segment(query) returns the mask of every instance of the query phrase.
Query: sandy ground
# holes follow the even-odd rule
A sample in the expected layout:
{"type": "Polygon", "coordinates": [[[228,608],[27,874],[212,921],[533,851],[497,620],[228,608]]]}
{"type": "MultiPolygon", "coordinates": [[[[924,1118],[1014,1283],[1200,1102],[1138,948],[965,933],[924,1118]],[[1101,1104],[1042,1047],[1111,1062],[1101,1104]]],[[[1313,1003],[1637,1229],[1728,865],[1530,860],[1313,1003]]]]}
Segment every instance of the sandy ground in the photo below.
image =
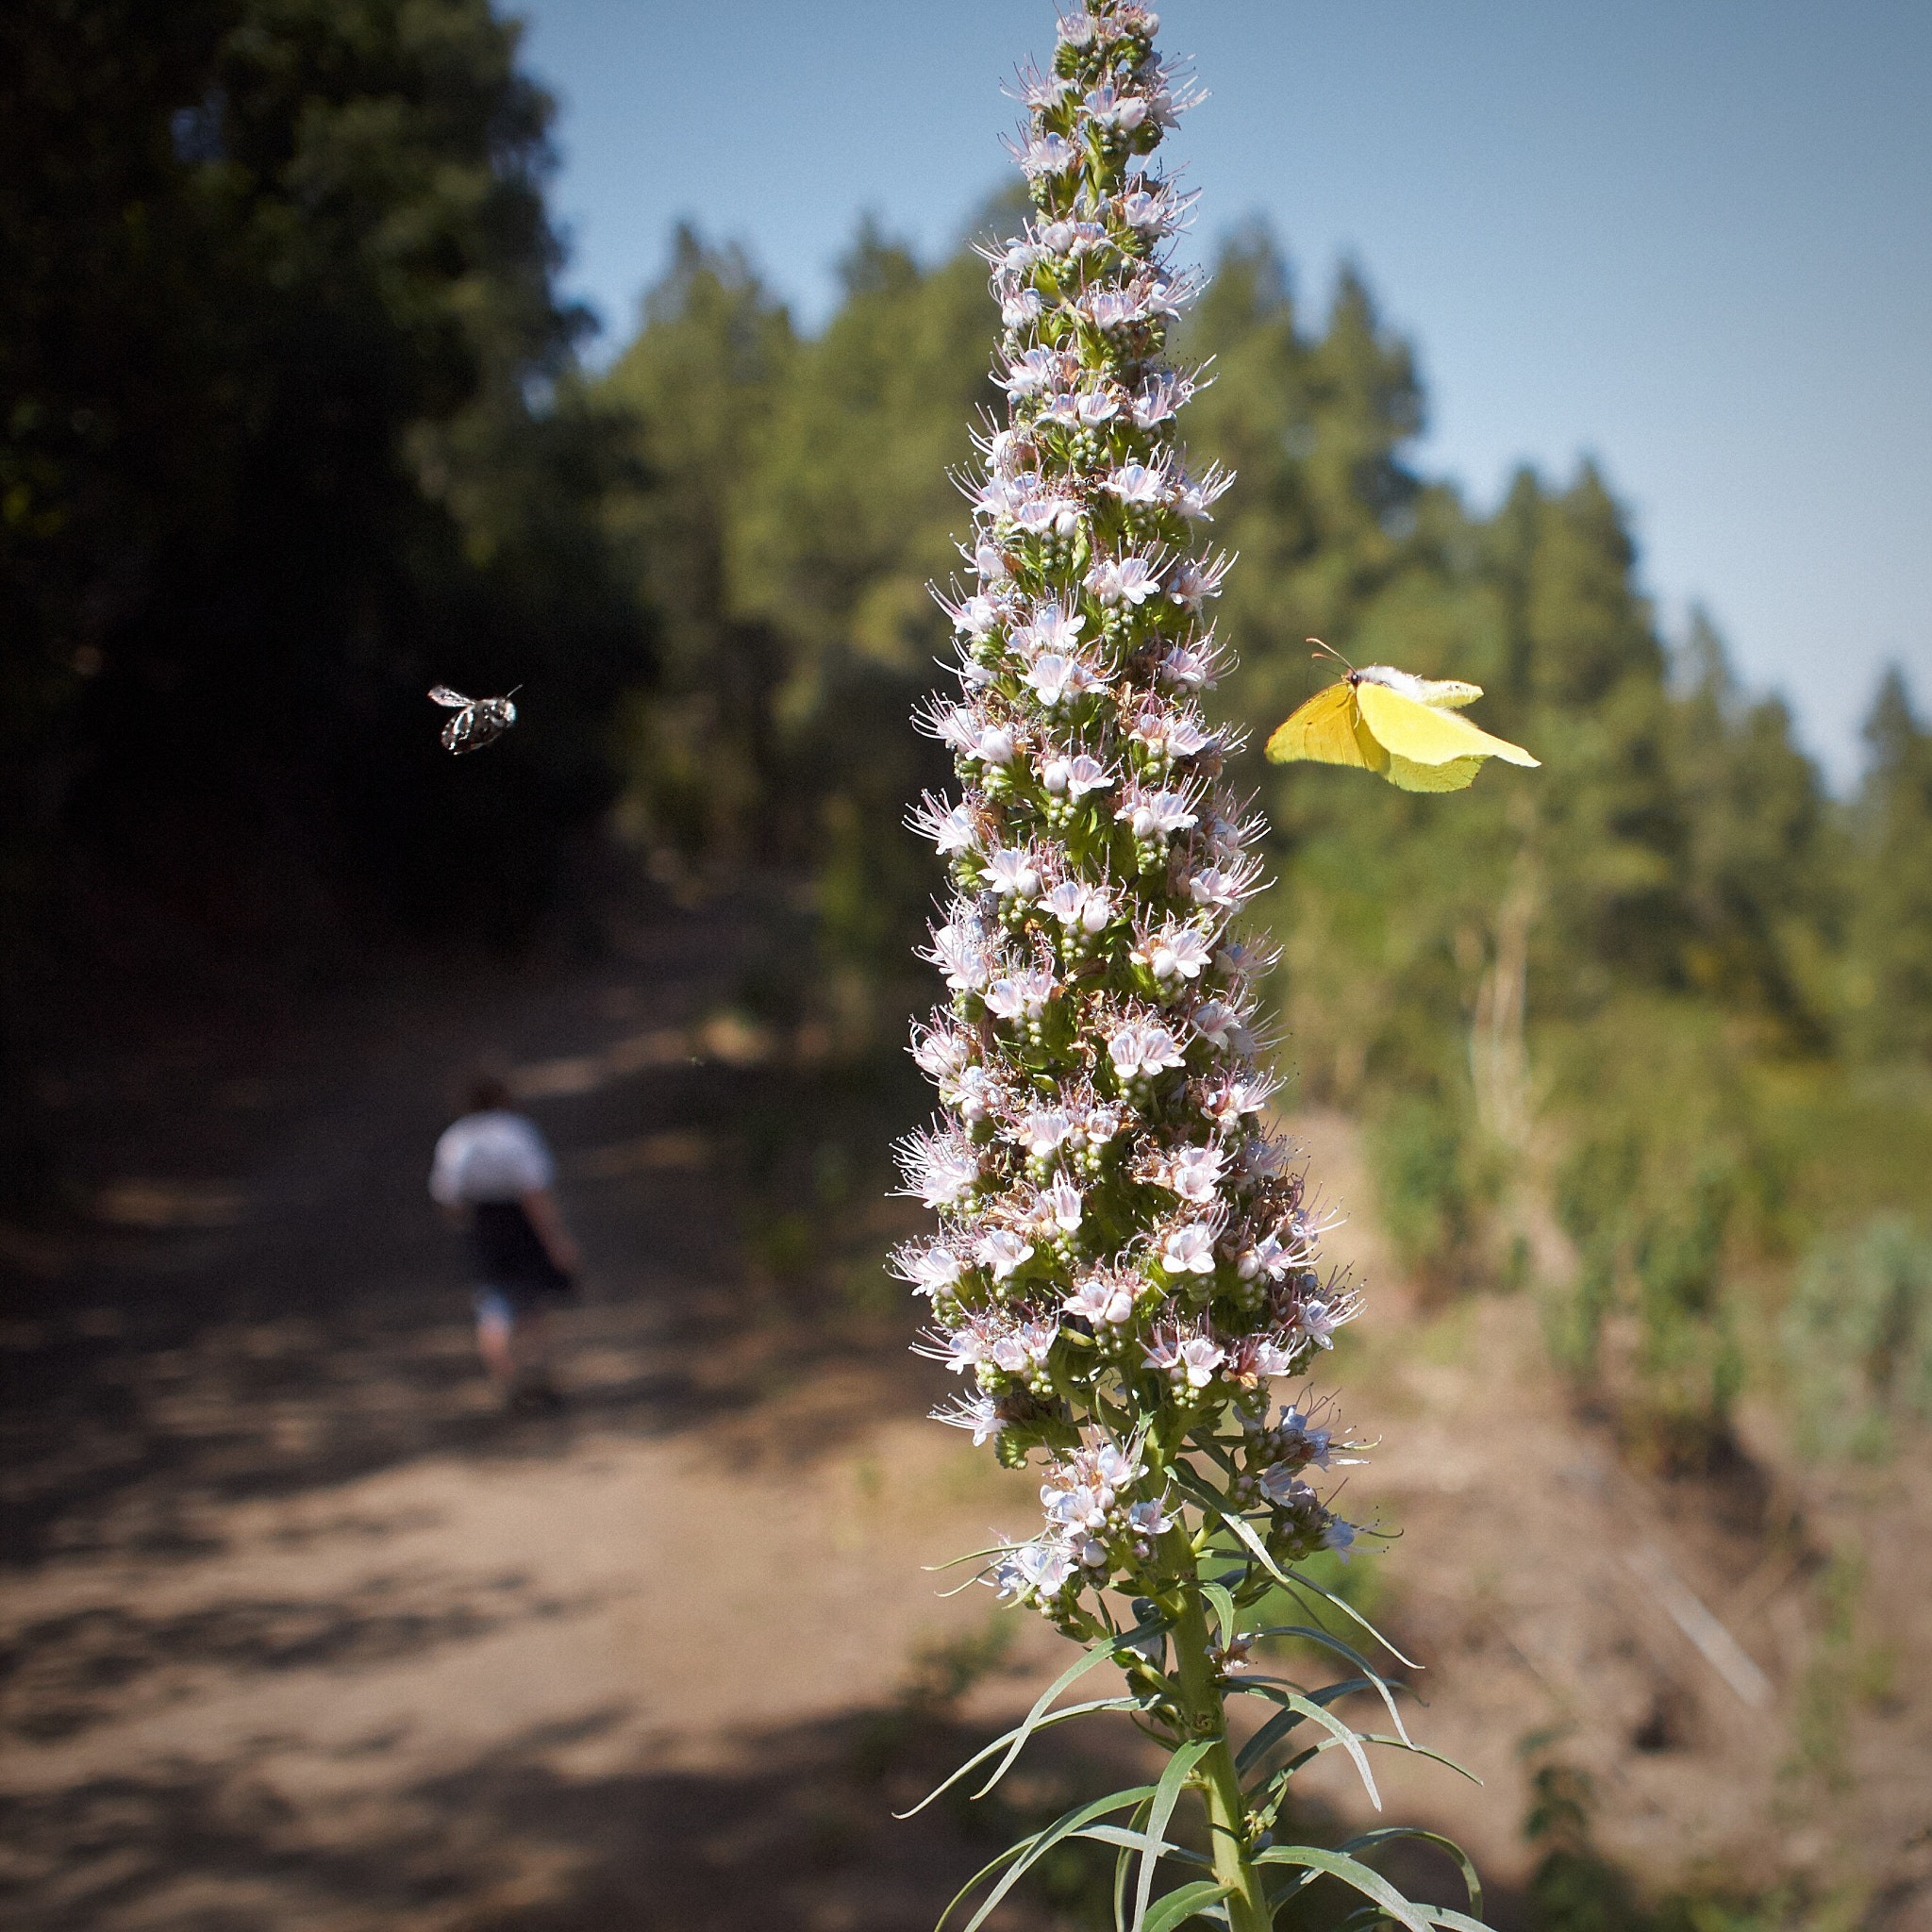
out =
{"type": "MultiPolygon", "coordinates": [[[[108,1932],[694,1926],[920,1927],[1002,1836],[954,1807],[896,1825],[890,1809],[1040,1683],[1063,1646],[1034,1622],[962,1706],[908,1697],[933,1645],[974,1641],[993,1613],[984,1591],[943,1601],[922,1569],[1030,1521],[1030,1487],[920,1418],[938,1374],[902,1356],[911,1318],[812,1327],[741,1260],[738,1145],[758,1101],[757,1041],[704,1022],[728,992],[729,929],[694,916],[641,927],[601,966],[396,1001],[251,1044],[186,1036],[75,1087],[98,1150],[93,1233],[63,1243],[15,1238],[6,1410],[8,1569],[0,1585],[0,1896],[8,1924],[108,1932]],[[500,1417],[474,1368],[458,1266],[420,1191],[446,1073],[481,1041],[505,1050],[559,1151],[590,1269],[560,1353],[571,1407],[556,1421],[500,1417]]],[[[1640,1481],[1550,1380],[1530,1299],[1477,1299],[1433,1319],[1415,1310],[1376,1247],[1346,1122],[1298,1123],[1329,1186],[1357,1208],[1339,1244],[1378,1283],[1362,1337],[1344,1356],[1349,1417],[1385,1440],[1349,1506],[1403,1533],[1385,1564],[1384,1616],[1421,1669],[1412,1728],[1484,1781],[1394,1758],[1383,1765],[1388,1815],[1446,1826],[1469,1842],[1505,1894],[1524,1876],[1527,1774],[1553,1756],[1593,1774],[1600,1841],[1653,1882],[1698,1867],[1843,1886],[1863,1859],[1874,1926],[1932,1924],[1932,1699],[1926,1695],[1932,1488],[1915,1464],[1830,1481],[1763,1457],[1697,1484],[1640,1481]],[[1828,1546],[1863,1558],[1856,1629],[1831,1649],[1818,1590],[1828,1546]],[[1801,1748],[1823,1698],[1851,1740],[1840,1765],[1801,1748]]],[[[1309,1777],[1317,1800],[1352,1818],[1366,1808],[1332,1761],[1309,1777]]],[[[1066,1760],[1051,1757],[1030,1801],[1048,1802],[1066,1760]]]]}

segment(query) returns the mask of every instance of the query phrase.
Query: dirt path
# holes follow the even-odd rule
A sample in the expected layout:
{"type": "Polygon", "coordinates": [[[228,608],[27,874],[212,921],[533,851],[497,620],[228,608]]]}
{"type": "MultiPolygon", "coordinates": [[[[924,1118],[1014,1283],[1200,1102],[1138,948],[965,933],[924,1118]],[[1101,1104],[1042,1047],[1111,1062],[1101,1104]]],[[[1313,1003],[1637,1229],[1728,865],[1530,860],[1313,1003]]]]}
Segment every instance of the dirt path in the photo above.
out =
{"type": "MultiPolygon", "coordinates": [[[[899,1696],[923,1645],[973,1645],[991,1613],[983,1592],[943,1602],[921,1569],[1030,1521],[1030,1487],[918,1419],[933,1386],[891,1320],[866,1343],[808,1334],[742,1267],[731,1147],[762,1105],[753,1041],[700,1023],[728,994],[729,915],[647,925],[597,968],[417,993],[237,1051],[187,1040],[77,1103],[96,1110],[101,1228],[78,1248],[29,1250],[8,1325],[0,1904],[30,1932],[418,1932],[458,1928],[920,1928],[1011,1820],[941,1811],[907,1827],[887,1817],[989,1712],[1012,1705],[1058,1646],[1034,1622],[965,1707],[899,1696]],[[560,1156],[591,1278],[562,1351],[571,1408],[557,1422],[507,1422],[475,1374],[458,1263],[421,1192],[447,1073],[480,1043],[506,1050],[560,1156]]],[[[1606,1842],[1656,1875],[1701,1857],[1760,1857],[1830,1877],[1847,1815],[1805,1784],[1782,1786],[1812,1651],[1799,1553],[1765,1542],[1764,1496],[1637,1484],[1551,1388],[1528,1302],[1479,1301],[1431,1323],[1385,1291],[1347,1365],[1351,1414],[1389,1440],[1351,1498],[1402,1532],[1387,1613],[1429,1669],[1423,1734],[1485,1777],[1478,1793],[1432,1770],[1390,1775],[1390,1814],[1451,1824],[1505,1881],[1524,1871],[1524,1736],[1549,1732],[1600,1781],[1606,1842]],[[1657,1561],[1730,1630],[1768,1687],[1753,1704],[1657,1606],[1657,1561]]],[[[1923,1699],[1885,1721],[1862,1717],[1851,1772],[1868,1771],[1856,1838],[1890,1862],[1908,1913],[1931,1740],[1923,1699]]],[[[1304,1123],[1330,1188],[1361,1201],[1346,1124],[1304,1123]]],[[[1910,1484],[1881,1502],[1896,1523],[1932,1529],[1910,1484]]],[[[1924,1581],[1924,1559],[1901,1542],[1889,1590],[1924,1581]]],[[[1361,1802],[1324,1769],[1314,1787],[1346,1815],[1361,1802]]],[[[1359,1220],[1341,1244],[1388,1275],[1359,1220]]],[[[1053,1758],[1019,1802],[1053,1798],[1053,1758]]]]}

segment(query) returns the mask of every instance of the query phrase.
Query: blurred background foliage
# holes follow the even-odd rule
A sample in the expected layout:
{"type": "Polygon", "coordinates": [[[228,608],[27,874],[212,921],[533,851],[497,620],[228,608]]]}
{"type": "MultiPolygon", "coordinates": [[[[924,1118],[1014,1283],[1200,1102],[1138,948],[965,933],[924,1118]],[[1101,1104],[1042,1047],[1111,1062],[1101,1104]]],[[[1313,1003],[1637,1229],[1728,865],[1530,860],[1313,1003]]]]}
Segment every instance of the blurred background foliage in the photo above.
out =
{"type": "MultiPolygon", "coordinates": [[[[1215,376],[1189,418],[1192,449],[1239,469],[1215,531],[1241,558],[1221,617],[1242,665],[1216,694],[1224,717],[1264,731],[1330,675],[1308,660],[1311,633],[1352,657],[1482,683],[1484,721],[1543,757],[1537,775],[1494,774],[1452,807],[1319,769],[1246,768],[1274,825],[1274,888],[1259,909],[1285,954],[1275,991],[1301,1103],[1343,1107],[1370,1123],[1386,1224],[1409,1264],[1441,1291],[1537,1286],[1559,1363],[1621,1419],[1634,1453],[1674,1468],[1722,1455],[1747,1375],[1831,1375],[1853,1338],[1770,1348],[1757,1313],[1874,1218],[1921,1206],[1932,1139],[1932,741],[1897,674],[1875,697],[1868,773],[1856,798],[1831,798],[1781,703],[1740,691],[1707,619],[1667,641],[1641,592],[1625,515],[1591,466],[1558,486],[1525,470],[1488,517],[1405,462],[1425,410],[1411,349],[1383,325],[1361,276],[1343,274],[1324,314],[1306,316],[1274,240],[1254,230],[1226,241],[1184,349],[1215,376]]],[[[664,628],[664,685],[630,711],[620,823],[685,885],[760,861],[809,879],[817,971],[792,987],[852,1058],[893,1050],[925,990],[905,966],[935,874],[900,826],[906,804],[945,772],[899,721],[946,645],[925,585],[953,575],[963,509],[945,475],[967,461],[995,322],[973,253],[924,267],[862,226],[845,265],[846,298],[820,336],[803,339],[741,253],[680,230],[671,273],[645,297],[639,330],[593,395],[634,430],[645,488],[615,494],[612,527],[664,628]]]]}
{"type": "MultiPolygon", "coordinates": [[[[929,587],[955,575],[971,424],[992,410],[993,311],[974,249],[927,264],[861,222],[830,321],[807,336],[741,251],[685,229],[608,371],[586,376],[543,202],[551,103],[516,68],[516,31],[479,0],[186,0],[160,20],[118,5],[37,0],[6,14],[0,216],[12,270],[0,289],[0,630],[5,632],[7,1053],[15,1076],[33,1063],[35,988],[108,968],[139,984],[222,960],[309,978],[350,971],[372,933],[515,940],[582,886],[573,858],[606,829],[675,893],[759,882],[774,943],[739,993],[759,1023],[810,1028],[821,1060],[859,1080],[890,1062],[927,984],[909,956],[938,875],[901,821],[945,760],[905,723],[947,641],[929,587]],[[449,764],[423,691],[439,678],[481,694],[524,685],[524,723],[486,759],[449,764]]],[[[1244,765],[1273,824],[1274,887],[1257,909],[1285,951],[1275,992],[1301,1104],[1344,1108],[1368,1121],[1388,1230],[1437,1291],[1537,1285],[1558,1360],[1665,1463],[1710,1454],[1752,1373],[1833,1375],[1856,1341],[1744,1317],[1793,1280],[1824,1280],[1841,1242],[1909,1243],[1932,1142],[1932,738],[1900,673],[1875,694],[1857,795],[1829,796],[1780,703],[1741,691],[1706,618],[1667,641],[1641,592],[1627,519],[1593,467],[1559,484],[1524,470],[1488,516],[1407,461],[1426,409],[1413,357],[1352,269],[1311,313],[1272,236],[1254,227],[1225,239],[1181,347],[1214,377],[1190,414],[1194,452],[1239,471],[1215,532],[1240,557],[1221,621],[1242,663],[1216,695],[1225,718],[1264,731],[1326,677],[1303,641],[1485,686],[1484,721],[1544,758],[1533,777],[1495,772],[1453,806],[1318,769],[1244,765]]],[[[988,205],[977,239],[1014,225],[1011,199],[988,205]]],[[[1915,1312],[1925,1293],[1917,1265],[1890,1271],[1915,1312]]]]}
{"type": "MultiPolygon", "coordinates": [[[[946,762],[906,721],[947,641],[927,587],[955,574],[971,422],[1000,401],[988,376],[996,319],[973,249],[926,264],[862,223],[827,325],[806,335],[741,252],[685,229],[608,371],[587,376],[543,201],[551,104],[516,68],[516,31],[480,0],[23,0],[0,18],[0,753],[7,1167],[19,1192],[44,1156],[31,1091],[61,987],[140,989],[225,974],[312,982],[358,971],[382,944],[517,940],[584,891],[578,855],[615,842],[669,892],[761,891],[773,943],[734,994],[760,1024],[795,1028],[826,1086],[912,1108],[897,1053],[930,980],[909,958],[939,874],[902,820],[946,762]],[[488,758],[449,763],[424,691],[441,679],[482,696],[522,684],[524,722],[488,758]]],[[[1435,1294],[1519,1290],[1542,1295],[1554,1358],[1652,1467],[1691,1469],[1725,1453],[1739,1399],[1761,1388],[1821,1455],[1876,1456],[1931,1407],[1932,736],[1899,672],[1874,697],[1862,783],[1832,797],[1779,701],[1741,691],[1707,619],[1668,640],[1644,597],[1627,520],[1600,474],[1520,475],[1489,515],[1408,460],[1426,410],[1414,358],[1352,270],[1310,310],[1271,235],[1250,228],[1224,243],[1181,349],[1214,376],[1188,421],[1194,454],[1240,472],[1214,530],[1240,557],[1220,621],[1242,665],[1214,694],[1223,715],[1262,734],[1329,675],[1304,642],[1483,685],[1482,723],[1543,758],[1447,803],[1324,769],[1243,765],[1274,828],[1264,921],[1284,951],[1274,992],[1299,1105],[1342,1108],[1368,1123],[1386,1227],[1435,1294]]],[[[811,1181],[823,1212],[870,1191],[843,1165],[811,1181]]],[[[1010,228],[1018,204],[995,200],[975,233],[1010,228]]]]}

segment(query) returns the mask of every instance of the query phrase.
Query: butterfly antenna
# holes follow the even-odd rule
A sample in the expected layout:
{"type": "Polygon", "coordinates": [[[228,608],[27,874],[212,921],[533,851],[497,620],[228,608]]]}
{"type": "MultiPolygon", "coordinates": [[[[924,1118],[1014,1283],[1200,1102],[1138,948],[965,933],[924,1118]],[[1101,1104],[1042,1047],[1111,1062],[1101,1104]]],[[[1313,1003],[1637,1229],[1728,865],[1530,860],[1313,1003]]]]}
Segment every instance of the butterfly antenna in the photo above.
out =
{"type": "Polygon", "coordinates": [[[1350,660],[1324,641],[1311,637],[1305,640],[1318,648],[1311,654],[1311,658],[1318,658],[1324,655],[1342,664],[1352,672],[1356,669],[1350,660]]]}

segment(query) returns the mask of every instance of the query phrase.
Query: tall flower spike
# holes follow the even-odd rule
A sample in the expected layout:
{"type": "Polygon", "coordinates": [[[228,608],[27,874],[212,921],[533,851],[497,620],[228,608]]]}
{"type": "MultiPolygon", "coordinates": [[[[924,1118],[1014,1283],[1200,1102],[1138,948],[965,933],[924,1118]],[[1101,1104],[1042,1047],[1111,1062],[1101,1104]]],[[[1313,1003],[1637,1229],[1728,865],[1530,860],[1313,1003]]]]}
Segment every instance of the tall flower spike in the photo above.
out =
{"type": "MultiPolygon", "coordinates": [[[[929,702],[917,722],[953,748],[962,797],[924,800],[910,822],[949,864],[953,891],[927,950],[951,992],[913,1048],[941,1092],[941,1121],[902,1146],[908,1188],[941,1216],[939,1237],[908,1244],[896,1260],[935,1323],[921,1349],[975,1386],[937,1413],[1017,1469],[1037,1455],[1044,1465],[1041,1526],[1004,1546],[984,1578],[1126,1673],[1135,1707],[1206,1801],[1215,1858],[1199,1901],[1238,1932],[1271,1924],[1263,1867],[1298,1865],[1294,1848],[1268,1843],[1300,1746],[1231,1752],[1224,1699],[1239,1691],[1301,1708],[1267,1678],[1229,1679],[1253,1637],[1241,1616],[1280,1588],[1324,1594],[1294,1567],[1324,1548],[1345,1557],[1362,1533],[1332,1513],[1307,1477],[1326,1470],[1335,1435],[1291,1407],[1270,1425],[1271,1383],[1307,1365],[1358,1305],[1355,1292],[1319,1271],[1323,1219],[1260,1115],[1274,1084],[1254,1058],[1254,983],[1273,960],[1237,937],[1231,922],[1257,881],[1250,848],[1261,830],[1223,775],[1238,741],[1208,727],[1192,701],[1226,662],[1209,615],[1228,566],[1201,535],[1230,476],[1190,469],[1176,424],[1197,377],[1162,360],[1186,288],[1169,263],[1171,239],[1190,208],[1149,159],[1195,91],[1155,58],[1156,15],[1131,0],[1099,0],[1061,19],[1051,71],[1021,76],[1028,120],[1013,148],[1033,205],[1022,235],[987,253],[1004,329],[995,362],[1008,417],[976,438],[983,474],[965,479],[975,583],[938,594],[958,635],[960,700],[929,702]]],[[[1374,1795],[1361,1743],[1331,1708],[1307,1707],[1318,1727],[1351,1752],[1374,1795]]],[[[1393,1890],[1351,1858],[1322,1865],[1386,1906],[1393,1890]]],[[[1159,1851],[1158,1825],[1141,1864],[1134,1925],[1145,1915],[1159,1851]]],[[[1335,1648],[1394,1711],[1391,1688],[1339,1641],[1335,1648]]],[[[1023,1846],[980,1916],[1031,1861],[1023,1846]]],[[[1119,1794],[1114,1811],[1136,1811],[1146,1791],[1119,1794]]]]}

